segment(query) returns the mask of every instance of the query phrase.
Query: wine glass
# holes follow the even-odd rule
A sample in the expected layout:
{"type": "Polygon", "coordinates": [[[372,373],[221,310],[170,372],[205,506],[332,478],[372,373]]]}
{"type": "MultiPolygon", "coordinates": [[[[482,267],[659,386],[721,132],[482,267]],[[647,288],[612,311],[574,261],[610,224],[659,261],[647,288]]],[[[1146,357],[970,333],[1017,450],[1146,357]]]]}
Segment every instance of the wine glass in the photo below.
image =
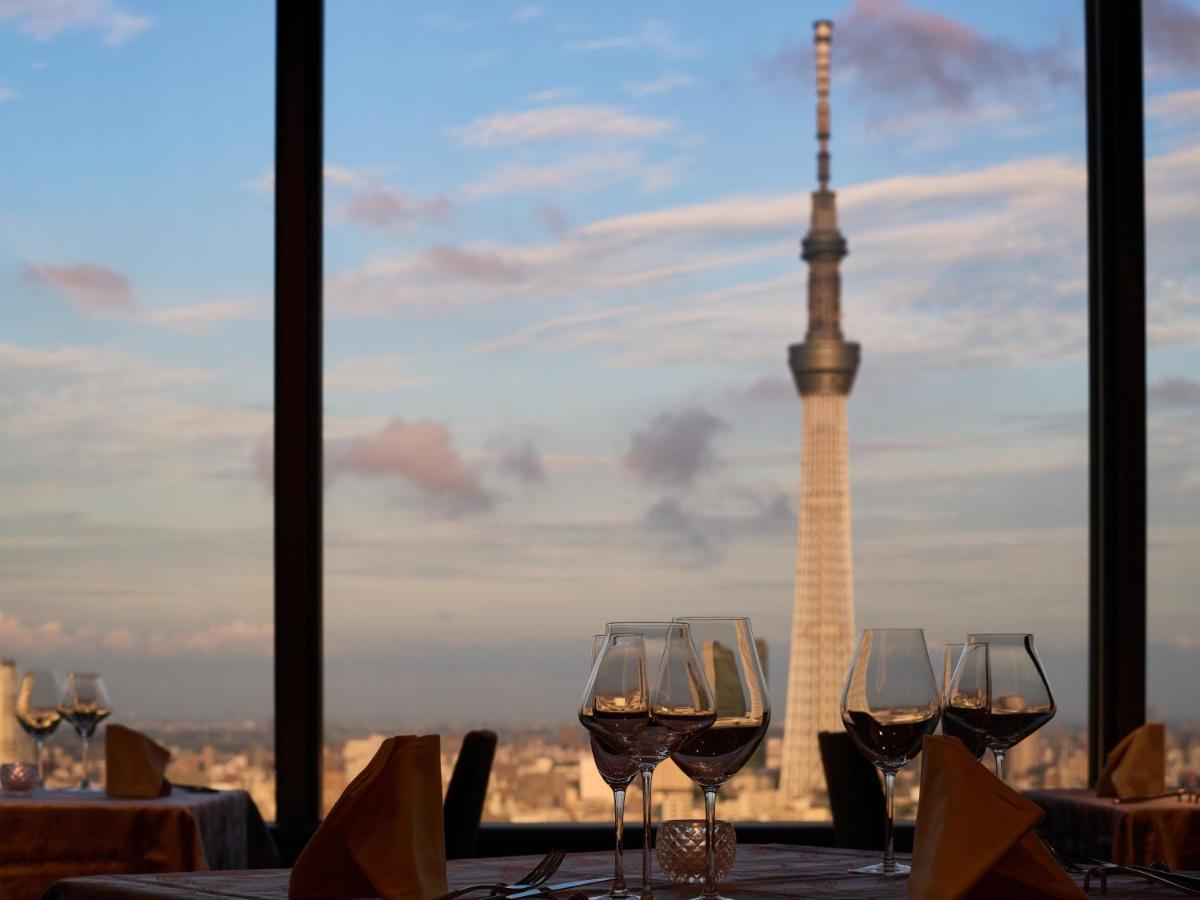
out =
{"type": "Polygon", "coordinates": [[[941,722],[942,734],[959,739],[976,760],[980,759],[987,748],[982,735],[951,717],[948,708],[950,704],[951,688],[955,671],[966,645],[962,643],[946,643],[944,651],[942,689],[943,716],[941,722]]]}
{"type": "Polygon", "coordinates": [[[58,702],[62,692],[62,683],[57,673],[49,670],[29,670],[23,675],[15,701],[15,715],[24,731],[34,739],[36,751],[37,777],[39,785],[44,784],[44,742],[58,727],[62,717],[58,707],[58,702]]]}
{"type": "Polygon", "coordinates": [[[648,623],[611,623],[606,627],[605,640],[594,665],[579,710],[580,721],[590,732],[599,733],[609,745],[620,746],[635,764],[641,774],[643,798],[643,854],[640,898],[649,900],[654,896],[650,876],[652,808],[651,789],[654,769],[676,746],[711,725],[716,716],[711,693],[685,623],[652,622],[648,623]]]}
{"type": "Polygon", "coordinates": [[[908,873],[911,867],[895,862],[893,841],[895,773],[919,753],[923,737],[934,732],[939,719],[940,701],[922,629],[868,629],[863,631],[853,658],[841,698],[841,714],[844,726],[859,749],[884,773],[886,804],[885,852],[882,863],[850,870],[856,873],[892,876],[908,873]]]}
{"type": "Polygon", "coordinates": [[[770,721],[770,700],[749,618],[708,618],[691,617],[675,619],[689,625],[693,639],[699,648],[704,670],[714,697],[716,715],[713,725],[672,750],[671,758],[704,792],[706,814],[705,883],[703,893],[695,900],[726,900],[716,891],[716,801],[718,788],[737,773],[753,755],[764,737],[770,721]]]}
{"type": "MultiPolygon", "coordinates": [[[[614,832],[615,838],[614,861],[614,875],[611,889],[607,892],[596,896],[591,900],[617,900],[628,897],[628,890],[624,878],[623,851],[623,832],[624,806],[627,788],[637,774],[637,767],[620,745],[609,741],[596,731],[589,731],[592,755],[599,773],[612,790],[614,802],[614,832]]],[[[605,635],[594,635],[592,645],[592,660],[593,666],[604,645],[605,635]]]]}
{"type": "Polygon", "coordinates": [[[1039,729],[1055,715],[1056,705],[1031,634],[972,634],[956,671],[949,713],[963,725],[981,735],[987,747],[993,751],[997,777],[1004,781],[1004,758],[1010,748],[1039,729]]]}
{"type": "Polygon", "coordinates": [[[70,672],[68,682],[59,703],[59,711],[64,719],[72,723],[81,741],[82,776],[80,790],[88,790],[90,786],[88,751],[95,729],[100,722],[111,714],[112,708],[103,680],[98,674],[70,672]]]}

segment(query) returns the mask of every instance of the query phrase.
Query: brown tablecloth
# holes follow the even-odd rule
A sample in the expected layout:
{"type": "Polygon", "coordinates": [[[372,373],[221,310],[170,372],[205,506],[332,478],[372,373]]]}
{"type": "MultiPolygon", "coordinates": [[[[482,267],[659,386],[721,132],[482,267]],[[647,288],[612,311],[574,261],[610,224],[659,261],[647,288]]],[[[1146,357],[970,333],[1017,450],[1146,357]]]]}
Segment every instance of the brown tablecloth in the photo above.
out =
{"type": "Polygon", "coordinates": [[[1111,798],[1099,798],[1090,789],[1029,791],[1026,795],[1043,808],[1047,814],[1038,831],[1059,851],[1071,856],[1092,857],[1119,863],[1147,865],[1157,859],[1173,869],[1191,870],[1200,869],[1200,804],[1169,798],[1133,803],[1114,804],[1111,798]]]}
{"type": "Polygon", "coordinates": [[[278,859],[255,805],[245,791],[193,792],[176,789],[167,797],[145,800],[114,800],[94,791],[47,791],[24,797],[0,796],[0,896],[7,900],[37,900],[58,880],[72,876],[117,873],[176,872],[278,865],[278,859]]]}
{"type": "MultiPolygon", "coordinates": [[[[740,898],[813,898],[817,900],[900,900],[907,897],[906,880],[849,875],[847,867],[878,861],[877,853],[767,845],[740,847],[733,870],[723,885],[729,895],[740,898]]],[[[284,900],[289,870],[88,878],[59,882],[45,900],[135,900],[149,898],[208,900],[215,896],[237,900],[284,900]]],[[[459,860],[448,863],[450,888],[516,879],[530,869],[538,857],[516,857],[500,859],[459,860]]],[[[570,854],[552,882],[609,874],[613,858],[608,853],[570,854]]],[[[1174,897],[1179,894],[1137,879],[1117,875],[1109,879],[1107,898],[1119,900],[1174,897]]],[[[693,897],[697,892],[696,885],[670,886],[655,869],[655,895],[663,899],[693,897]]],[[[640,868],[640,854],[627,852],[626,863],[629,876],[640,868]]],[[[581,889],[590,894],[600,893],[603,884],[581,889]]]]}

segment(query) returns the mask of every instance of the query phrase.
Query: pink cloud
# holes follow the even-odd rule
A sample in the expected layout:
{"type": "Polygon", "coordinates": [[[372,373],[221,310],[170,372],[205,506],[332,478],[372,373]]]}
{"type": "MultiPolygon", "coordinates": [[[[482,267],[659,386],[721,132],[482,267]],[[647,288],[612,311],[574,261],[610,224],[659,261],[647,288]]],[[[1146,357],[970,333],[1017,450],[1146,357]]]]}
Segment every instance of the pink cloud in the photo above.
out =
{"type": "Polygon", "coordinates": [[[418,220],[437,222],[445,220],[451,212],[450,202],[441,195],[428,199],[416,198],[397,190],[381,185],[374,185],[356,194],[343,206],[343,213],[347,220],[354,224],[365,228],[385,230],[405,227],[418,220]]]}
{"type": "Polygon", "coordinates": [[[194,631],[150,634],[146,640],[146,651],[153,656],[170,658],[182,655],[209,657],[220,655],[254,656],[259,657],[270,656],[273,651],[273,623],[251,623],[240,620],[235,620],[194,631]]]}
{"type": "Polygon", "coordinates": [[[444,425],[431,421],[407,422],[398,418],[392,420],[377,433],[345,442],[339,457],[339,469],[364,477],[400,477],[449,512],[476,512],[491,508],[491,498],[484,489],[476,472],[465,463],[453,446],[451,434],[444,425]]]}
{"type": "Polygon", "coordinates": [[[130,281],[125,275],[106,267],[89,264],[78,264],[67,266],[42,264],[25,266],[24,274],[27,280],[54,288],[82,313],[89,314],[132,310],[134,303],[130,281]]]}
{"type": "Polygon", "coordinates": [[[510,281],[520,277],[521,269],[498,254],[472,251],[449,245],[440,245],[430,248],[424,255],[426,261],[441,274],[466,280],[494,283],[510,281]]]}

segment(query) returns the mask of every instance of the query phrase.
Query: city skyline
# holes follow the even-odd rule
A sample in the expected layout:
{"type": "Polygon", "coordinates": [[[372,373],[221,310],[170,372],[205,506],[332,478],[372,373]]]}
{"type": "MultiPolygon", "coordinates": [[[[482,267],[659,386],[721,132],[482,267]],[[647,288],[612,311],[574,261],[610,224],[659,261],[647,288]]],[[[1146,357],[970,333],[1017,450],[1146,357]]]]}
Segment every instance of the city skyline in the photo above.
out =
{"type": "MultiPolygon", "coordinates": [[[[327,68],[326,503],[327,716],[330,722],[569,719],[584,677],[588,636],[605,621],[642,613],[748,613],[777,661],[787,658],[798,505],[794,473],[802,423],[781,350],[804,327],[794,243],[808,210],[812,103],[809,22],[829,15],[838,29],[838,210],[856,253],[845,273],[845,331],[870,349],[850,406],[858,625],[925,625],[933,652],[968,630],[1034,630],[1066,722],[1086,716],[1086,204],[1081,10],[1076,2],[991,5],[861,0],[823,4],[761,3],[753,17],[731,15],[718,4],[577,6],[329,3],[327,68]]],[[[0,653],[20,662],[102,670],[122,717],[271,718],[271,208],[272,15],[269,4],[111,1],[55,19],[0,2],[0,123],[22,139],[0,148],[0,308],[10,326],[0,344],[0,653]]],[[[1150,704],[1174,720],[1194,718],[1198,501],[1200,277],[1194,257],[1200,211],[1200,69],[1163,35],[1198,33],[1200,3],[1146,2],[1151,442],[1150,704]]],[[[782,662],[771,679],[776,710],[786,703],[782,662]]]]}

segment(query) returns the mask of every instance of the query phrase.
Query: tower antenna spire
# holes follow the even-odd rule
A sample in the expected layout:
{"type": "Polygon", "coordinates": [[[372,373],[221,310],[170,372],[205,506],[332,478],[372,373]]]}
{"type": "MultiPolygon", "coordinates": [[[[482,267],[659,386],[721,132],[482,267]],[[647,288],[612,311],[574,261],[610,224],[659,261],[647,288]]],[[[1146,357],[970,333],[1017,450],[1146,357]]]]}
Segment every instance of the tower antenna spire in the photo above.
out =
{"type": "Polygon", "coordinates": [[[819,20],[814,23],[817,104],[818,172],[818,181],[821,192],[827,190],[830,179],[830,162],[829,143],[831,135],[831,119],[829,102],[830,80],[830,58],[833,24],[831,20],[819,20]]]}

